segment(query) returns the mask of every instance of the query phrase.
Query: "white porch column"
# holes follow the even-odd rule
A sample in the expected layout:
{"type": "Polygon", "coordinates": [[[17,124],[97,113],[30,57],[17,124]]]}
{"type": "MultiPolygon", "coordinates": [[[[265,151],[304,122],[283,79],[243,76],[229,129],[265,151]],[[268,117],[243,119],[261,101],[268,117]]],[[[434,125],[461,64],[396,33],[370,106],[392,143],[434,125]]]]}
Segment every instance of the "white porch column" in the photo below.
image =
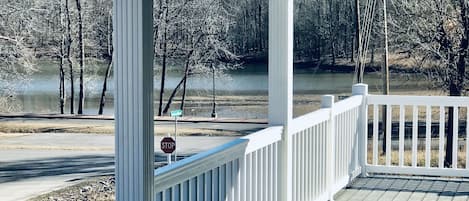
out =
{"type": "Polygon", "coordinates": [[[115,171],[116,177],[116,201],[147,201],[153,199],[154,169],[153,105],[153,36],[153,0],[114,0],[113,28],[114,32],[114,47],[115,51],[114,58],[115,100],[115,149],[116,167],[115,171]]]}
{"type": "Polygon", "coordinates": [[[292,119],[293,74],[293,0],[270,0],[269,3],[269,68],[269,112],[268,116],[270,125],[280,125],[284,126],[284,134],[282,138],[282,142],[280,152],[280,165],[279,169],[280,175],[278,195],[280,201],[291,201],[292,197],[292,152],[291,139],[289,131],[289,124],[292,119]]]}

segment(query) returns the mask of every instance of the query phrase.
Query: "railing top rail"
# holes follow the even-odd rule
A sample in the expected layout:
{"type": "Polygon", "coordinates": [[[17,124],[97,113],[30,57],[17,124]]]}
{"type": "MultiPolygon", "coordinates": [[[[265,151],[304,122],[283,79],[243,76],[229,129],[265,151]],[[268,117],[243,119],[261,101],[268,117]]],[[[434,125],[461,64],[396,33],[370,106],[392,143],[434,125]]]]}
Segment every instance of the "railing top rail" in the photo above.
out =
{"type": "MultiPolygon", "coordinates": [[[[290,134],[294,134],[301,131],[312,127],[316,125],[324,122],[328,120],[330,115],[331,109],[327,108],[323,108],[318,110],[293,119],[292,124],[290,127],[290,134]]],[[[357,95],[358,96],[353,96],[341,101],[335,103],[332,110],[332,114],[335,115],[340,114],[354,108],[361,106],[363,100],[363,96],[357,95]]]]}
{"type": "Polygon", "coordinates": [[[334,104],[333,115],[341,114],[354,108],[360,107],[363,101],[363,96],[359,95],[355,95],[357,96],[352,96],[348,98],[338,102],[334,104]]]}
{"type": "Polygon", "coordinates": [[[167,188],[175,185],[188,179],[220,166],[228,162],[244,156],[245,155],[273,143],[280,141],[283,127],[279,126],[270,127],[238,139],[204,152],[195,155],[172,164],[155,170],[155,192],[159,192],[167,188]]]}
{"type": "Polygon", "coordinates": [[[372,104],[389,105],[409,105],[430,106],[462,106],[464,107],[469,106],[469,97],[461,97],[439,96],[412,96],[390,95],[368,95],[366,99],[367,99],[367,104],[372,105],[372,104]]]}
{"type": "Polygon", "coordinates": [[[292,121],[289,134],[292,135],[301,131],[312,127],[316,125],[324,122],[328,120],[329,120],[330,114],[330,109],[319,109],[319,110],[312,112],[296,118],[292,121]]]}

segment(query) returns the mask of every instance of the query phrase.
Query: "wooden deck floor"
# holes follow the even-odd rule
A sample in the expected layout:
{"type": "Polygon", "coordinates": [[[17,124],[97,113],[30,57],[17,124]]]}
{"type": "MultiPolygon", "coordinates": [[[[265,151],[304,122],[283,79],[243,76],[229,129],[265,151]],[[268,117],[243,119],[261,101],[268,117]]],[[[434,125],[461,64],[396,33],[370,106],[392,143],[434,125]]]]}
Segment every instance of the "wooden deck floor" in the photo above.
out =
{"type": "Polygon", "coordinates": [[[418,201],[469,201],[469,180],[465,179],[438,178],[424,177],[410,177],[388,176],[374,176],[366,178],[358,178],[347,188],[336,194],[335,199],[337,201],[418,201]]]}

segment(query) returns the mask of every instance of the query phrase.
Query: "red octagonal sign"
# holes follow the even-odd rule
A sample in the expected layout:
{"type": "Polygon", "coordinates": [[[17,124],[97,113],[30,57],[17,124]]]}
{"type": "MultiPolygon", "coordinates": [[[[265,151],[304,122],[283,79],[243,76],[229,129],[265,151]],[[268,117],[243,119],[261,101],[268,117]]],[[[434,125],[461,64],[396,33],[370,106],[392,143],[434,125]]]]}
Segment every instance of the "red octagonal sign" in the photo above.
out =
{"type": "Polygon", "coordinates": [[[161,150],[165,153],[169,154],[174,152],[176,148],[176,143],[174,139],[170,137],[164,137],[161,141],[161,150]]]}

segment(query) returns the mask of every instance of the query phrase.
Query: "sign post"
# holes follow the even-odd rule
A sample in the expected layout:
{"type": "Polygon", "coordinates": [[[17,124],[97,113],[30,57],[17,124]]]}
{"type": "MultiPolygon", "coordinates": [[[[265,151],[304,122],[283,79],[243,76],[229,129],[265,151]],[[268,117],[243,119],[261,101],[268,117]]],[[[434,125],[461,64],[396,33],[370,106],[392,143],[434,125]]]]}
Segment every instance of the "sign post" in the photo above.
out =
{"type": "MultiPolygon", "coordinates": [[[[177,118],[181,116],[182,116],[183,112],[182,110],[174,110],[170,112],[172,118],[173,116],[175,119],[175,139],[177,142],[177,118]]],[[[177,150],[175,153],[175,161],[177,161],[177,150]]]]}
{"type": "Polygon", "coordinates": [[[175,151],[176,147],[176,141],[172,138],[171,138],[168,133],[168,137],[164,137],[161,141],[160,143],[161,149],[164,153],[168,154],[168,164],[171,164],[171,154],[175,151]]]}

